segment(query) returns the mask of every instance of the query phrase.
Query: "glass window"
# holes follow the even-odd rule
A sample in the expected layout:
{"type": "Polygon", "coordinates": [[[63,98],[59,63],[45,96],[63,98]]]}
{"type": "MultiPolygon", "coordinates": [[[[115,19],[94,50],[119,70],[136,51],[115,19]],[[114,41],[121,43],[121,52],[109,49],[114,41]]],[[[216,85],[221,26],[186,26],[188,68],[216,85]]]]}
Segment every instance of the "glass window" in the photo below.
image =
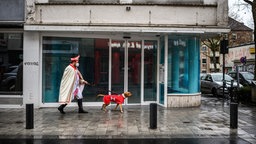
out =
{"type": "Polygon", "coordinates": [[[247,80],[253,80],[254,79],[254,75],[252,73],[248,72],[244,72],[240,74],[247,80]]]}
{"type": "Polygon", "coordinates": [[[21,33],[0,33],[0,93],[5,94],[5,93],[12,94],[21,94],[23,89],[23,66],[22,62],[23,58],[23,34],[21,33]]]}
{"type": "Polygon", "coordinates": [[[96,93],[99,93],[99,90],[103,91],[108,89],[108,80],[109,52],[108,39],[80,38],[56,37],[43,37],[43,79],[43,92],[43,103],[54,102],[58,102],[60,82],[65,68],[69,65],[71,57],[75,55],[80,55],[79,63],[80,63],[79,69],[85,80],[94,85],[93,86],[87,85],[83,91],[84,101],[96,101],[95,96],[96,93]]]}
{"type": "Polygon", "coordinates": [[[168,45],[168,93],[195,93],[199,92],[200,62],[200,55],[199,57],[200,51],[199,41],[197,38],[189,37],[175,37],[169,36],[168,45]]]}
{"type": "Polygon", "coordinates": [[[157,70],[157,41],[145,41],[144,46],[144,101],[156,101],[156,89],[157,83],[156,85],[157,76],[156,78],[157,70]]]}
{"type": "Polygon", "coordinates": [[[206,59],[202,59],[202,63],[206,63],[206,59]]]}

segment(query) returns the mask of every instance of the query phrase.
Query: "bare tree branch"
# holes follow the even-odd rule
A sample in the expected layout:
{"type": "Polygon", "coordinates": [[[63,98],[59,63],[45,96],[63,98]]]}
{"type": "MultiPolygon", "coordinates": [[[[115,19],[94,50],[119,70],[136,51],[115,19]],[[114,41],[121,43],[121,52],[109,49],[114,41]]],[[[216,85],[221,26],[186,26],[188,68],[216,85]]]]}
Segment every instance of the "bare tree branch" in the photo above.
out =
{"type": "Polygon", "coordinates": [[[253,2],[249,0],[244,0],[244,2],[249,3],[247,4],[253,5],[253,2]]]}
{"type": "Polygon", "coordinates": [[[204,56],[209,57],[211,56],[206,53],[202,53],[204,56]]]}
{"type": "Polygon", "coordinates": [[[211,51],[213,55],[211,56],[208,55],[203,53],[204,55],[208,57],[212,57],[212,59],[214,66],[214,72],[217,72],[217,66],[216,62],[217,64],[216,57],[216,51],[219,51],[220,43],[220,39],[221,37],[219,36],[215,36],[217,37],[209,38],[207,39],[202,41],[202,44],[208,47],[211,51]]]}

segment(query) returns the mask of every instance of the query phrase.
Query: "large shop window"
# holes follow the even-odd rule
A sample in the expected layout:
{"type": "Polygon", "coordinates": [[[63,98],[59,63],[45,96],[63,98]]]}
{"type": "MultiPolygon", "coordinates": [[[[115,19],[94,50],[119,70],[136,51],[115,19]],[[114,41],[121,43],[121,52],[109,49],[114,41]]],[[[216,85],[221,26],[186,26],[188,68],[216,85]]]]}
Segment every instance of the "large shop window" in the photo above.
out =
{"type": "Polygon", "coordinates": [[[157,83],[157,46],[157,41],[145,41],[144,46],[144,101],[156,101],[157,83]]]}
{"type": "Polygon", "coordinates": [[[200,69],[200,58],[199,53],[200,55],[199,49],[200,51],[199,39],[194,37],[173,37],[169,36],[168,43],[168,93],[198,93],[199,91],[199,85],[200,79],[199,81],[200,69]]]}
{"type": "Polygon", "coordinates": [[[47,103],[58,102],[60,82],[65,68],[70,64],[70,58],[74,55],[80,55],[79,63],[80,63],[79,69],[85,79],[90,83],[94,84],[94,86],[86,85],[83,94],[84,98],[83,101],[87,101],[92,102],[96,101],[95,96],[99,91],[103,93],[108,90],[108,82],[109,52],[108,39],[81,38],[55,37],[43,37],[43,65],[42,72],[43,70],[42,78],[43,82],[42,89],[42,96],[43,94],[42,102],[47,103]]]}
{"type": "Polygon", "coordinates": [[[0,94],[22,94],[23,82],[23,69],[22,65],[23,55],[23,34],[21,33],[0,33],[0,94]]]}

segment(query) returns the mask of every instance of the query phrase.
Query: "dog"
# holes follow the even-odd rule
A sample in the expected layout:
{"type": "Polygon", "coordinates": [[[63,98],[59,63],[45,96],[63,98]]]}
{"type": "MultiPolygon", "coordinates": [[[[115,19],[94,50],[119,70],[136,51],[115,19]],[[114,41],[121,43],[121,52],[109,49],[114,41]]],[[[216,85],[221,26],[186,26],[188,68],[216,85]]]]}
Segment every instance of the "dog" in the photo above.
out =
{"type": "Polygon", "coordinates": [[[124,103],[125,98],[129,97],[133,94],[130,92],[124,92],[124,93],[116,95],[110,95],[98,94],[97,97],[103,97],[103,100],[104,104],[102,106],[101,110],[105,111],[106,113],[106,107],[112,102],[116,103],[116,107],[114,109],[115,111],[118,107],[119,105],[120,109],[120,112],[123,113],[122,107],[123,101],[124,103]]]}

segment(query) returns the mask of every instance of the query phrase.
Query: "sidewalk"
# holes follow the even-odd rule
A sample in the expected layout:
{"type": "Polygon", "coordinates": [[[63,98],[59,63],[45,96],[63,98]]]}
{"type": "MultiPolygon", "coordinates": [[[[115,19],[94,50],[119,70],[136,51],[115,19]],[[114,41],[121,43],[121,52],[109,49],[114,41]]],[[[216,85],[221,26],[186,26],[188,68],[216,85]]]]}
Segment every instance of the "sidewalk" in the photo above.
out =
{"type": "Polygon", "coordinates": [[[149,129],[149,106],[124,106],[124,113],[122,114],[118,111],[112,111],[114,105],[108,107],[109,111],[106,113],[100,110],[100,107],[88,107],[84,106],[85,111],[86,110],[90,112],[87,114],[77,114],[77,107],[67,107],[65,110],[66,114],[64,115],[60,114],[57,108],[50,108],[34,109],[34,129],[25,129],[26,119],[25,109],[0,109],[0,139],[22,139],[26,138],[39,139],[46,138],[51,139],[79,139],[83,138],[92,139],[151,139],[157,138],[162,139],[175,138],[224,139],[241,139],[244,141],[251,143],[256,143],[256,107],[252,107],[241,105],[240,104],[238,109],[239,111],[238,129],[230,129],[229,106],[225,103],[223,107],[222,100],[212,97],[204,97],[202,99],[202,106],[195,108],[164,108],[158,105],[158,118],[157,129],[149,129]]]}

